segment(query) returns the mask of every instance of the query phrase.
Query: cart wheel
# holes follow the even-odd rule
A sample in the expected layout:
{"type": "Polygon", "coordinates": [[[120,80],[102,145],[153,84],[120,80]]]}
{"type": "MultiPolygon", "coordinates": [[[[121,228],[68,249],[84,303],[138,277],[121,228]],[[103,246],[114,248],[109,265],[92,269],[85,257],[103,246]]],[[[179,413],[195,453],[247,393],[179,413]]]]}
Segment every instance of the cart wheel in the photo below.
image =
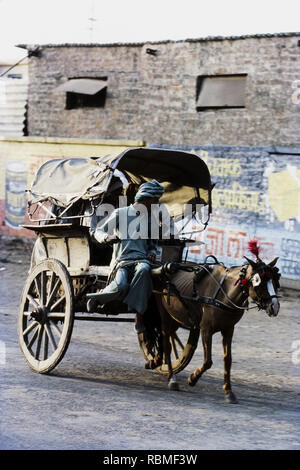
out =
{"type": "Polygon", "coordinates": [[[21,299],[18,323],[18,334],[20,347],[30,367],[35,371],[39,373],[48,373],[58,364],[63,357],[67,349],[71,336],[73,327],[74,317],[73,307],[74,303],[74,298],[72,282],[69,274],[66,268],[60,261],[53,259],[48,259],[43,261],[34,268],[30,274],[25,284],[21,299]]]}
{"type": "MultiPolygon", "coordinates": [[[[172,335],[170,339],[171,345],[171,359],[173,371],[176,374],[185,368],[189,363],[197,347],[200,331],[199,327],[190,329],[179,327],[172,335]]],[[[144,356],[148,364],[155,360],[155,358],[161,348],[159,345],[161,341],[157,340],[149,353],[149,345],[143,334],[139,336],[139,343],[144,356]]],[[[164,363],[154,369],[163,374],[168,374],[168,365],[164,363]]]]}

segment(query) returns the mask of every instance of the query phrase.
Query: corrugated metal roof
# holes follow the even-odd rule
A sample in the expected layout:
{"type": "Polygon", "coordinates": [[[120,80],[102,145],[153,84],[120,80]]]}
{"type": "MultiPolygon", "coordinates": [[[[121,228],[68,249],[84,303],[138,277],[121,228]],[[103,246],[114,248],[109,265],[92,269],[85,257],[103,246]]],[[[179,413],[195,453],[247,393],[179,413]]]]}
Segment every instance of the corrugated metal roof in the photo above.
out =
{"type": "Polygon", "coordinates": [[[15,46],[21,48],[30,50],[40,46],[46,48],[71,47],[106,47],[129,46],[139,46],[141,47],[146,44],[162,44],[173,43],[196,42],[222,41],[231,40],[241,40],[251,38],[263,38],[286,37],[300,36],[300,32],[283,32],[279,33],[271,33],[251,34],[235,36],[212,36],[196,38],[189,38],[181,40],[170,40],[170,39],[154,41],[128,42],[104,43],[74,43],[42,44],[19,44],[15,46]]]}
{"type": "Polygon", "coordinates": [[[28,84],[27,80],[21,79],[0,78],[0,135],[7,135],[24,136],[25,115],[26,109],[25,110],[28,92],[28,84]]]}

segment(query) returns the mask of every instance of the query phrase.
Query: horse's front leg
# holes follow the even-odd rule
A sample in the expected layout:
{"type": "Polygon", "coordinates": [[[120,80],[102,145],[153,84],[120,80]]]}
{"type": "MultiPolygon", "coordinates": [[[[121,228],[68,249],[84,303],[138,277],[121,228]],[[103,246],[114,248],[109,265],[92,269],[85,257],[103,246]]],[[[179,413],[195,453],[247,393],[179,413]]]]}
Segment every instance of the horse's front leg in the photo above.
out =
{"type": "Polygon", "coordinates": [[[157,303],[158,309],[160,313],[161,321],[162,345],[162,354],[160,358],[164,357],[165,363],[168,367],[168,386],[169,390],[179,390],[179,386],[176,380],[176,376],[173,372],[171,357],[171,345],[170,336],[172,333],[172,322],[174,322],[169,315],[166,310],[163,306],[161,302],[161,298],[159,296],[157,303]]]}
{"type": "Polygon", "coordinates": [[[230,377],[232,361],[231,349],[233,333],[234,331],[234,327],[221,331],[222,335],[223,350],[224,364],[224,383],[223,388],[225,395],[225,399],[227,403],[235,404],[238,403],[235,395],[232,391],[230,377]]]}
{"type": "Polygon", "coordinates": [[[176,379],[176,375],[173,372],[171,357],[171,348],[170,335],[166,333],[163,333],[163,346],[165,361],[168,367],[168,386],[169,390],[177,391],[179,390],[179,386],[176,379]]]}
{"type": "Polygon", "coordinates": [[[201,330],[202,345],[203,343],[204,360],[202,366],[194,371],[189,377],[188,379],[188,383],[190,386],[194,386],[205,371],[212,367],[212,363],[213,365],[212,358],[212,332],[208,329],[201,330]]]}

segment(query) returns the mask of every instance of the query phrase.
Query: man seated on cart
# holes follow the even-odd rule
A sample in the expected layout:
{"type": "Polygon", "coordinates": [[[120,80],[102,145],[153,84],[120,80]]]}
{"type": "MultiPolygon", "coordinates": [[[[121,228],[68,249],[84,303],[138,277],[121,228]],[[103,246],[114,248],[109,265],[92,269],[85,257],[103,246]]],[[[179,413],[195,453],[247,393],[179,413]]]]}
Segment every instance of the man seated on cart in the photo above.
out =
{"type": "Polygon", "coordinates": [[[154,223],[151,217],[151,205],[157,204],[164,191],[163,186],[155,180],[141,184],[136,194],[134,203],[126,207],[122,207],[114,210],[104,223],[97,227],[94,233],[94,238],[100,243],[106,243],[113,244],[113,253],[111,263],[111,273],[109,279],[113,280],[103,289],[96,293],[87,294],[88,299],[87,308],[88,312],[94,312],[99,304],[103,305],[109,302],[118,300],[128,304],[128,310],[136,313],[135,330],[139,334],[145,331],[143,315],[147,308],[148,302],[152,292],[152,282],[150,273],[151,263],[155,261],[157,246],[157,240],[151,239],[151,222],[154,223]],[[145,228],[147,232],[145,237],[145,228]]]}

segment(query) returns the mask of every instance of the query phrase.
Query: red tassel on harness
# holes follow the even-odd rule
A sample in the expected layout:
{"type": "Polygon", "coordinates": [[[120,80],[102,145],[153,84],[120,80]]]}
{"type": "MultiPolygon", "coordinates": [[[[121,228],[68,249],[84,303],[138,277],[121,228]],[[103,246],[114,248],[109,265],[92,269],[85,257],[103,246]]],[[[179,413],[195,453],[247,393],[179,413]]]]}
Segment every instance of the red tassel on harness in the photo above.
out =
{"type": "Polygon", "coordinates": [[[257,257],[255,258],[259,258],[260,248],[258,245],[258,241],[254,239],[248,242],[248,248],[251,253],[257,257]]]}

